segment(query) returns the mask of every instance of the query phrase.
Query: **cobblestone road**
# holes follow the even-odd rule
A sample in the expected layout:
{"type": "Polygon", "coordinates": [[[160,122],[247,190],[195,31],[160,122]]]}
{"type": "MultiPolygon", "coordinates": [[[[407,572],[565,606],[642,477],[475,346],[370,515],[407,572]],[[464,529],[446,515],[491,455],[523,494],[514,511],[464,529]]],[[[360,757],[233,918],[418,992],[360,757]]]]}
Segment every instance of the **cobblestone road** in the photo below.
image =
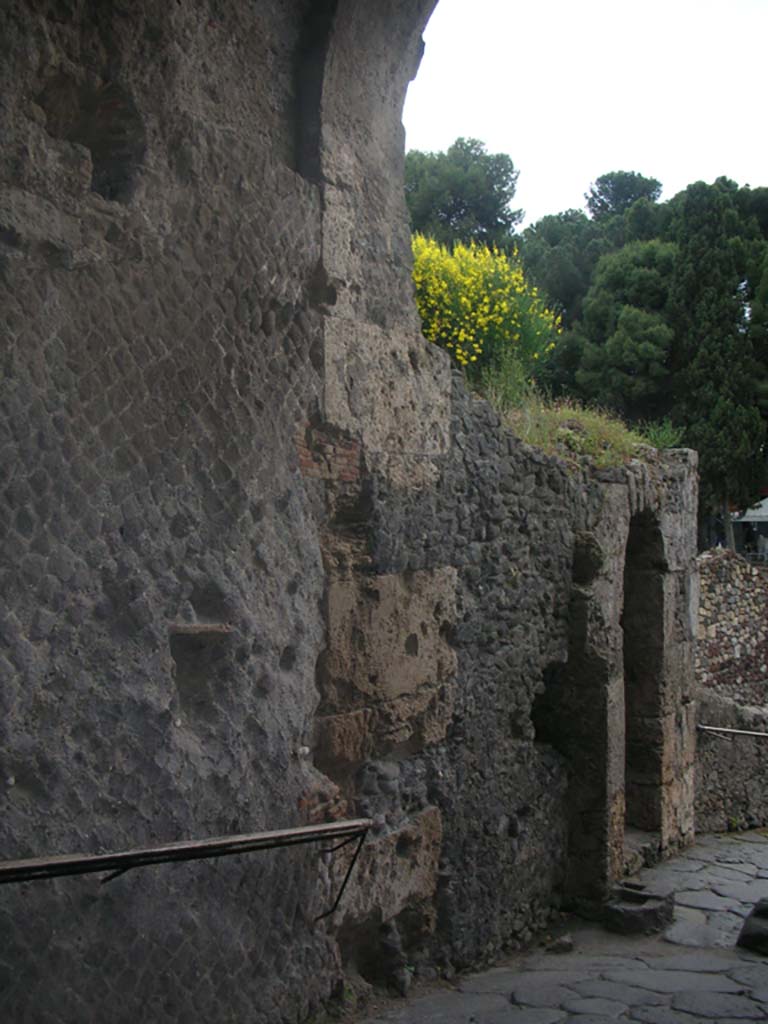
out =
{"type": "Polygon", "coordinates": [[[759,898],[768,896],[768,836],[758,832],[722,837],[705,837],[683,856],[640,873],[639,878],[648,886],[673,884],[676,895],[675,921],[661,938],[615,936],[595,926],[578,924],[572,931],[575,942],[574,952],[559,954],[536,952],[484,972],[459,979],[454,987],[418,994],[367,1020],[367,1024],[612,1024],[627,1020],[643,1024],[729,1024],[768,1020],[768,960],[736,948],[734,944],[744,917],[759,898]]]}

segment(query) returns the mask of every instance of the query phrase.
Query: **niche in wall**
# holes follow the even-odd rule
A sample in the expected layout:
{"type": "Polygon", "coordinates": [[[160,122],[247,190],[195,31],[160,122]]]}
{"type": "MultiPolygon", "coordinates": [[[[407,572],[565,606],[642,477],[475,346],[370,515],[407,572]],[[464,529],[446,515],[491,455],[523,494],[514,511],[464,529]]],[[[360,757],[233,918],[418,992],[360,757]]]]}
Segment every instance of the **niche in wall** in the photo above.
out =
{"type": "Polygon", "coordinates": [[[654,516],[644,512],[632,516],[627,544],[624,573],[623,641],[625,714],[625,776],[626,826],[644,831],[657,832],[661,826],[661,809],[663,744],[661,716],[664,646],[663,581],[666,570],[661,533],[654,516]]]}
{"type": "Polygon", "coordinates": [[[127,204],[134,193],[138,174],[146,153],[146,136],[143,123],[135,104],[127,91],[115,82],[109,82],[97,87],[80,84],[68,75],[60,74],[50,79],[36,99],[46,115],[46,129],[52,137],[84,146],[90,151],[92,163],[91,190],[108,200],[127,204]]]}
{"type": "Polygon", "coordinates": [[[216,713],[219,691],[226,687],[232,673],[230,636],[234,629],[227,620],[227,603],[223,591],[214,582],[197,582],[189,598],[190,621],[171,623],[169,628],[170,638],[170,650],[174,663],[174,672],[180,708],[189,721],[203,722],[212,720],[216,713]]]}

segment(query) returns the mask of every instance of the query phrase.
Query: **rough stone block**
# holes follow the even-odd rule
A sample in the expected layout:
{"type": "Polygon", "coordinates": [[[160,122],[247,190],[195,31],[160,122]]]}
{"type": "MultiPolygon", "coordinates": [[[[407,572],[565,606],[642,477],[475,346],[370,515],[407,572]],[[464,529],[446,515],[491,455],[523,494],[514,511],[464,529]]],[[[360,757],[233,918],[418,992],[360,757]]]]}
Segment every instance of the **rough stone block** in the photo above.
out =
{"type": "MultiPolygon", "coordinates": [[[[325,416],[330,423],[360,437],[366,448],[373,452],[440,455],[448,449],[450,366],[443,353],[431,350],[422,337],[393,333],[371,325],[333,317],[325,321],[325,416]]],[[[419,480],[411,480],[411,486],[417,485],[419,480]]]]}
{"type": "Polygon", "coordinates": [[[316,722],[316,741],[315,762],[322,771],[333,776],[338,771],[360,763],[373,755],[375,739],[371,726],[374,715],[372,710],[367,708],[336,715],[332,715],[319,717],[316,722]]]}
{"type": "Polygon", "coordinates": [[[645,886],[626,883],[615,888],[603,911],[603,922],[608,929],[623,934],[654,934],[660,932],[673,923],[675,899],[674,892],[670,887],[667,891],[647,890],[645,886]]]}
{"type": "MultiPolygon", "coordinates": [[[[374,906],[383,921],[393,919],[408,905],[426,902],[431,905],[436,890],[443,831],[442,815],[436,807],[427,807],[401,827],[383,835],[370,834],[363,847],[343,902],[336,914],[345,921],[365,921],[374,906]]],[[[338,857],[334,862],[333,875],[338,883],[343,878],[348,861],[347,857],[338,857]]],[[[435,908],[430,909],[433,925],[435,908]]]]}
{"type": "MultiPolygon", "coordinates": [[[[456,673],[456,653],[444,637],[455,616],[456,570],[449,568],[396,575],[357,577],[331,582],[328,593],[328,647],[320,682],[325,705],[339,711],[368,709],[376,712],[365,719],[366,724],[377,732],[377,747],[394,745],[414,735],[424,744],[442,739],[452,713],[456,673]]],[[[339,737],[339,728],[346,728],[347,739],[358,745],[364,741],[358,730],[363,718],[330,726],[339,737]]]]}
{"type": "Polygon", "coordinates": [[[737,939],[737,945],[768,957],[768,899],[762,899],[757,902],[744,923],[737,939]]]}

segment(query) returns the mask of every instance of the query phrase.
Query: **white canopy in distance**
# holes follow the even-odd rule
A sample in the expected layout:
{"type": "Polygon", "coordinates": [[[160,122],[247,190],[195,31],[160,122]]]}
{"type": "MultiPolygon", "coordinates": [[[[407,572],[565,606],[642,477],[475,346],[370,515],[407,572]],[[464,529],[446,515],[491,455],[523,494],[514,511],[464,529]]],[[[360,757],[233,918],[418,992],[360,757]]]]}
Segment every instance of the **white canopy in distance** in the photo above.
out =
{"type": "Polygon", "coordinates": [[[733,516],[735,522],[768,522],[768,497],[763,499],[760,503],[749,508],[742,514],[733,516]]]}

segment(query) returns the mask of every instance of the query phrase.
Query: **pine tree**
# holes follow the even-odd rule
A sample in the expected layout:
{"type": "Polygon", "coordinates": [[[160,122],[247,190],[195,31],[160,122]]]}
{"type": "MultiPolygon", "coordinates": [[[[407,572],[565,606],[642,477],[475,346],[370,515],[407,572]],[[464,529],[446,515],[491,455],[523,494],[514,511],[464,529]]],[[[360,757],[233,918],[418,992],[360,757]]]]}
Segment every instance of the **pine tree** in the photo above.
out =
{"type": "Polygon", "coordinates": [[[677,375],[675,419],[685,428],[686,443],[699,451],[703,504],[710,509],[723,510],[727,523],[729,503],[754,501],[760,477],[765,426],[756,403],[754,352],[750,335],[745,270],[745,250],[733,184],[722,178],[711,187],[701,182],[691,185],[675,202],[676,214],[673,232],[680,250],[670,291],[670,315],[675,334],[672,363],[677,375]]]}

